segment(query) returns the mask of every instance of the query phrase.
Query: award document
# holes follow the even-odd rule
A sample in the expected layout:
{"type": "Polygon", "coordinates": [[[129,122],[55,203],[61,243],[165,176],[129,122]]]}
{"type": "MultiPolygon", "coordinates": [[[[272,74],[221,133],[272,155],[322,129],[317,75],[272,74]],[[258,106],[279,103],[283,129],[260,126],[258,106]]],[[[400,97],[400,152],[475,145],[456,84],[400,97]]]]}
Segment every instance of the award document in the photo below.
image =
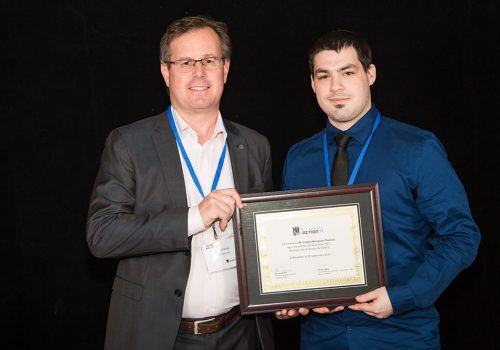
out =
{"type": "Polygon", "coordinates": [[[385,285],[385,269],[377,184],[369,184],[302,191],[288,191],[243,195],[244,208],[237,211],[234,221],[237,265],[242,313],[268,312],[284,308],[344,305],[354,302],[355,296],[385,285]]]}
{"type": "Polygon", "coordinates": [[[326,288],[330,286],[364,285],[366,280],[364,273],[364,262],[362,254],[362,243],[360,234],[358,205],[352,205],[318,208],[306,208],[299,210],[255,214],[260,273],[262,277],[262,293],[318,288],[326,288]]]}

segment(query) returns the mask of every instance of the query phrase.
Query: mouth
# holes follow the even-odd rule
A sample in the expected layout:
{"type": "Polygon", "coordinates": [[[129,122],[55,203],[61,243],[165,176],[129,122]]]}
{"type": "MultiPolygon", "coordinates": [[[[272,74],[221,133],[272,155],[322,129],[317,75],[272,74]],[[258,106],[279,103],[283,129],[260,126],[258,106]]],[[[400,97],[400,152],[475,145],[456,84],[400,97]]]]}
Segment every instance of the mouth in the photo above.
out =
{"type": "Polygon", "coordinates": [[[196,86],[192,87],[189,87],[189,90],[196,91],[204,91],[209,89],[209,87],[207,86],[196,86]]]}
{"type": "Polygon", "coordinates": [[[335,105],[340,104],[344,104],[350,99],[347,97],[333,97],[328,99],[335,105]]]}

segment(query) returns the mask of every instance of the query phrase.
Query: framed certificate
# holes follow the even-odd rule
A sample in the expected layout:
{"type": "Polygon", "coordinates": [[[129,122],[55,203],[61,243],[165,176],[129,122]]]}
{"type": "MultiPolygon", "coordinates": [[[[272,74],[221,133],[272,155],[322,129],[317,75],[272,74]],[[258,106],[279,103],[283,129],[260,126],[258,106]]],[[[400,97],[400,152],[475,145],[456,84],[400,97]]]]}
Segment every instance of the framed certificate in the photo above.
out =
{"type": "Polygon", "coordinates": [[[385,285],[386,279],[378,187],[377,183],[306,190],[273,192],[242,195],[244,207],[235,212],[234,225],[240,304],[242,314],[270,312],[287,308],[347,305],[355,302],[354,297],[385,285]]]}

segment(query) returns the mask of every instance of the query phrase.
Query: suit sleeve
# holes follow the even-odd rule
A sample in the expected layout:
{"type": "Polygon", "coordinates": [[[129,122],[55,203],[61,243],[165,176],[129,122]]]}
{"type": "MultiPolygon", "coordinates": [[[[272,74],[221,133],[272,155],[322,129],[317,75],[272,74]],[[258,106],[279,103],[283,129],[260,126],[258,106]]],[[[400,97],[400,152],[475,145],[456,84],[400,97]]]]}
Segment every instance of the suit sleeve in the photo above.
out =
{"type": "Polygon", "coordinates": [[[422,151],[417,163],[417,191],[416,204],[422,217],[432,228],[434,232],[429,241],[432,248],[428,250],[424,261],[405,285],[388,287],[388,292],[395,314],[401,313],[415,308],[427,307],[433,304],[457,275],[472,263],[477,253],[480,237],[479,230],[471,216],[465,191],[455,172],[448,161],[444,150],[438,140],[434,137],[427,140],[423,146],[422,151]]]}
{"type": "Polygon", "coordinates": [[[187,222],[188,208],[164,208],[153,213],[136,213],[136,196],[137,176],[133,160],[121,131],[114,130],[108,137],[102,157],[101,164],[95,183],[90,202],[87,224],[87,242],[92,253],[98,257],[125,257],[145,255],[154,253],[184,250],[189,249],[189,242],[187,234],[187,222]]]}

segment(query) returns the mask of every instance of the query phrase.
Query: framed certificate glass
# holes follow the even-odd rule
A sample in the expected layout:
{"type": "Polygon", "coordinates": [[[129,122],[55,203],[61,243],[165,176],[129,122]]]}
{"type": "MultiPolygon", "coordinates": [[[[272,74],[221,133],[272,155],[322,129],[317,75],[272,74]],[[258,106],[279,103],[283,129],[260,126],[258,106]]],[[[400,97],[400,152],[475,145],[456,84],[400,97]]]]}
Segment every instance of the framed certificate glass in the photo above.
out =
{"type": "Polygon", "coordinates": [[[243,314],[269,312],[286,308],[346,305],[354,302],[354,297],[385,285],[386,279],[378,190],[376,183],[307,190],[274,192],[242,195],[244,207],[236,211],[234,219],[237,266],[241,310],[243,314]]]}

